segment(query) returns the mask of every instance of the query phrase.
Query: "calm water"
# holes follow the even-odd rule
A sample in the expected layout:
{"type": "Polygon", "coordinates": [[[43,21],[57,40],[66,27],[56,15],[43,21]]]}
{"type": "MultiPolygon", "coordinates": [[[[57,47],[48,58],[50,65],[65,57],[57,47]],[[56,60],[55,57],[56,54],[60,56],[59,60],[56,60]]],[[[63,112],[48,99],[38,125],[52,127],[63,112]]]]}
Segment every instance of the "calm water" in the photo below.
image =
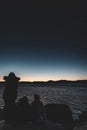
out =
{"type": "MultiPolygon", "coordinates": [[[[22,97],[24,95],[28,96],[30,104],[32,102],[33,98],[33,94],[39,94],[41,98],[41,100],[44,104],[49,103],[64,103],[68,105],[72,111],[73,112],[73,116],[75,119],[78,118],[78,113],[79,115],[82,111],[86,110],[84,111],[87,111],[87,88],[85,87],[77,87],[79,86],[75,87],[63,86],[49,87],[43,86],[45,87],[32,87],[27,84],[26,86],[22,84],[20,88],[19,86],[18,93],[18,98],[22,97]]],[[[0,87],[0,107],[3,107],[4,103],[2,98],[2,94],[4,87],[0,87]]]]}

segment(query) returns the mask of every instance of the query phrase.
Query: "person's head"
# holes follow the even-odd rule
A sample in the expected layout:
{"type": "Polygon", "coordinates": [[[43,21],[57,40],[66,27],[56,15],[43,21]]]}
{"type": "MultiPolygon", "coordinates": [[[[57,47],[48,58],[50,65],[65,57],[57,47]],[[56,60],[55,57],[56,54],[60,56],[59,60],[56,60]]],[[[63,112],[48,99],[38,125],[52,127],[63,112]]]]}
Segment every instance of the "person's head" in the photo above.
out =
{"type": "Polygon", "coordinates": [[[18,77],[17,78],[14,72],[10,72],[8,76],[4,76],[3,79],[5,80],[9,80],[7,79],[11,80],[10,79],[18,81],[21,79],[18,77]]]}
{"type": "Polygon", "coordinates": [[[28,99],[27,96],[22,96],[24,97],[19,98],[19,103],[21,104],[28,103],[28,99]]]}
{"type": "Polygon", "coordinates": [[[36,101],[40,101],[40,96],[36,94],[34,96],[34,100],[36,101]]]}
{"type": "Polygon", "coordinates": [[[14,72],[10,72],[8,76],[9,77],[13,78],[16,77],[14,72]]]}
{"type": "Polygon", "coordinates": [[[22,101],[26,103],[28,103],[28,97],[27,96],[23,96],[22,101]]]}

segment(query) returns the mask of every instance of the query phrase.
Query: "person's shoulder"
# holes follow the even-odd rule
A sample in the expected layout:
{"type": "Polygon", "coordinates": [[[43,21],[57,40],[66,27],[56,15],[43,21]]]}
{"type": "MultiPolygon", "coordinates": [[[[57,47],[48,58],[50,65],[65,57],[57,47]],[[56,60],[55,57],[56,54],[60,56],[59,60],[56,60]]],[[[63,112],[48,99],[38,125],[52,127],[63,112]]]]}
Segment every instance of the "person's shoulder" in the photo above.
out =
{"type": "Polygon", "coordinates": [[[42,106],[43,106],[43,104],[40,100],[39,104],[42,106]]]}
{"type": "Polygon", "coordinates": [[[3,79],[6,80],[7,80],[7,76],[4,76],[3,79]]]}
{"type": "Polygon", "coordinates": [[[18,77],[16,77],[17,81],[19,81],[21,79],[18,77]]]}

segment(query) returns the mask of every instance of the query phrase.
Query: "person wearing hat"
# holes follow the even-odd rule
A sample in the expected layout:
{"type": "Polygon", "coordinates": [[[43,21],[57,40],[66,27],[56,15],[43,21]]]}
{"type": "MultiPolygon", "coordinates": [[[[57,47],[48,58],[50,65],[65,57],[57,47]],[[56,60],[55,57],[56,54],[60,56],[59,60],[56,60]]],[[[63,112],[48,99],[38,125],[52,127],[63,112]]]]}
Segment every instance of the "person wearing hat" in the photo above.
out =
{"type": "Polygon", "coordinates": [[[20,79],[20,78],[15,76],[15,73],[11,72],[10,72],[8,76],[4,76],[3,78],[5,81],[5,88],[3,94],[3,98],[5,103],[5,107],[6,106],[10,105],[15,104],[15,101],[17,97],[17,94],[18,82],[20,79]]]}

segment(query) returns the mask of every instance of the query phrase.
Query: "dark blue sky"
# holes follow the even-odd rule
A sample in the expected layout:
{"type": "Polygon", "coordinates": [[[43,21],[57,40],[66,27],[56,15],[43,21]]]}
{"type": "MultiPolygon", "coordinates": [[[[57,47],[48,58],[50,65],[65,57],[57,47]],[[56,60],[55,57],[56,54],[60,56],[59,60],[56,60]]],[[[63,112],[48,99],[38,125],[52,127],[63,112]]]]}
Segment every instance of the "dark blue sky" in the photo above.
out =
{"type": "Polygon", "coordinates": [[[14,71],[17,75],[21,77],[22,80],[26,80],[30,81],[37,80],[47,80],[54,79],[52,80],[67,79],[72,80],[83,79],[87,79],[87,16],[85,8],[76,8],[78,7],[72,8],[59,8],[37,7],[31,6],[31,8],[1,8],[1,12],[0,29],[0,81],[4,75],[8,75],[9,71],[14,71]]]}

